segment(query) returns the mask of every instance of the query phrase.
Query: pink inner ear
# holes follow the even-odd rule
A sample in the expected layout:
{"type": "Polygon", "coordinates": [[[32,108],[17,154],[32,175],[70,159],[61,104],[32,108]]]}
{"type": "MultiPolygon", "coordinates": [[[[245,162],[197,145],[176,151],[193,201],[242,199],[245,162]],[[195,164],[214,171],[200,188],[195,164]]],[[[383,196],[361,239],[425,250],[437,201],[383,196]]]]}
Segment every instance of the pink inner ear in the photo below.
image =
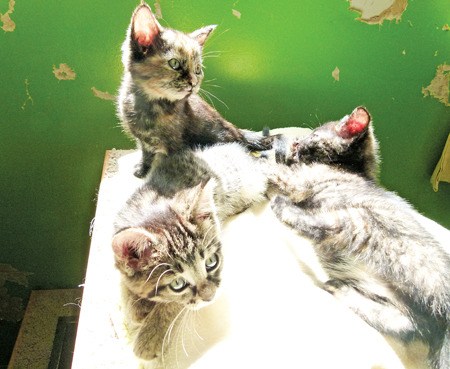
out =
{"type": "Polygon", "coordinates": [[[152,44],[154,39],[159,33],[159,29],[155,19],[152,13],[149,8],[143,6],[135,13],[133,21],[133,25],[134,39],[142,46],[148,47],[152,44]]]}
{"type": "Polygon", "coordinates": [[[340,130],[340,135],[345,138],[349,138],[357,135],[364,131],[370,122],[370,116],[368,112],[364,108],[360,107],[354,110],[340,130]]]}
{"type": "Polygon", "coordinates": [[[152,253],[151,246],[151,241],[144,235],[139,232],[131,230],[126,230],[121,232],[114,236],[112,244],[113,250],[116,255],[116,257],[128,263],[133,262],[135,265],[139,259],[145,259],[150,257],[152,253]]]}

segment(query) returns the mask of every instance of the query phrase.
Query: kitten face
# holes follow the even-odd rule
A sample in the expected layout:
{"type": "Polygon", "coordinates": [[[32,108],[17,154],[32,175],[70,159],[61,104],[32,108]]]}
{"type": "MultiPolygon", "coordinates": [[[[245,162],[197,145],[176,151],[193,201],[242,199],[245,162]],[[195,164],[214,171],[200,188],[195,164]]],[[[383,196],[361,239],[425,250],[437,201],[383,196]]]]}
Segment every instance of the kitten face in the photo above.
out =
{"type": "Polygon", "coordinates": [[[215,26],[204,27],[190,34],[170,29],[165,29],[158,23],[149,6],[144,4],[136,9],[133,15],[128,35],[123,47],[125,68],[129,70],[135,82],[150,99],[166,99],[170,101],[180,100],[191,94],[199,91],[201,82],[203,78],[202,53],[202,46],[215,26]]]}
{"type": "Polygon", "coordinates": [[[195,188],[182,191],[172,199],[163,199],[155,196],[150,204],[146,201],[134,205],[133,213],[145,214],[143,219],[120,231],[113,237],[113,248],[117,268],[123,273],[125,285],[140,298],[162,303],[175,302],[194,310],[199,309],[213,301],[221,280],[222,260],[221,245],[218,239],[219,229],[212,208],[208,205],[211,199],[209,195],[205,198],[209,186],[200,185],[195,188]]]}
{"type": "Polygon", "coordinates": [[[313,130],[310,135],[294,142],[293,149],[293,154],[297,161],[307,164],[316,163],[320,163],[330,165],[335,165],[352,172],[365,175],[370,178],[374,178],[376,174],[378,161],[377,152],[377,145],[370,125],[371,119],[369,114],[366,109],[362,107],[358,107],[351,114],[346,116],[339,121],[335,121],[327,123],[313,130]]]}

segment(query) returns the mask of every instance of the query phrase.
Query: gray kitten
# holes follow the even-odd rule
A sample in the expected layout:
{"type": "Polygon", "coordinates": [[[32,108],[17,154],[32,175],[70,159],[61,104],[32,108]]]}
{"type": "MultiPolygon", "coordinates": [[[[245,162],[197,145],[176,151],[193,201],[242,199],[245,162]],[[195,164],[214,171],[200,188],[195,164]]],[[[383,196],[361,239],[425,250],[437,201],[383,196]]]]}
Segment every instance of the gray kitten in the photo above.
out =
{"type": "Polygon", "coordinates": [[[133,349],[137,357],[161,365],[165,355],[171,347],[170,333],[182,315],[201,308],[214,300],[220,285],[223,262],[220,239],[220,222],[229,216],[241,212],[254,203],[263,199],[267,186],[266,168],[269,160],[252,157],[244,147],[236,143],[214,145],[204,149],[179,151],[170,156],[160,156],[158,164],[144,185],[134,193],[116,217],[112,244],[116,265],[121,273],[126,315],[134,337],[133,349]]]}
{"type": "Polygon", "coordinates": [[[418,338],[429,344],[429,362],[433,369],[450,369],[450,257],[443,247],[417,220],[417,213],[409,204],[394,193],[386,191],[376,184],[376,174],[378,170],[377,145],[370,122],[371,118],[366,109],[360,107],[339,121],[328,123],[317,128],[308,136],[293,143],[291,159],[297,163],[273,175],[271,181],[285,194],[275,197],[271,205],[277,217],[313,242],[316,251],[329,277],[324,288],[346,304],[377,330],[406,341],[418,338]]]}
{"type": "Polygon", "coordinates": [[[142,152],[142,159],[136,168],[135,175],[141,178],[145,176],[151,167],[155,154],[170,155],[179,150],[188,147],[206,146],[221,142],[239,142],[254,150],[263,150],[271,148],[271,139],[254,132],[239,129],[225,119],[202,99],[198,94],[203,77],[202,50],[204,43],[216,26],[206,26],[188,34],[175,30],[161,27],[147,4],[143,3],[134,10],[122,50],[123,54],[124,73],[118,100],[118,115],[124,128],[136,141],[142,152]]]}

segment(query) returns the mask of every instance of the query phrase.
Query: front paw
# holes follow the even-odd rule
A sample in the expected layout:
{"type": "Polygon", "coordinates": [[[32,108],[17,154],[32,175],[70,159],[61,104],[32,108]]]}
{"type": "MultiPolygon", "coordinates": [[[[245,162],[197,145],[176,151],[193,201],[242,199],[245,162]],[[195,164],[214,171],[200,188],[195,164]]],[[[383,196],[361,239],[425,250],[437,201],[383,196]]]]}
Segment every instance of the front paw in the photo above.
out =
{"type": "Polygon", "coordinates": [[[156,362],[159,361],[162,355],[162,344],[156,340],[139,340],[135,343],[133,351],[136,356],[141,359],[147,361],[152,361],[156,362]]]}
{"type": "Polygon", "coordinates": [[[328,279],[330,280],[326,281],[322,287],[325,291],[333,295],[337,295],[339,292],[349,288],[348,287],[346,283],[343,281],[339,279],[328,279]]]}
{"type": "Polygon", "coordinates": [[[273,140],[273,145],[272,145],[275,155],[275,159],[277,163],[286,164],[288,164],[287,155],[288,140],[286,136],[279,134],[281,135],[275,135],[273,140]]]}
{"type": "Polygon", "coordinates": [[[272,149],[274,140],[274,136],[271,136],[267,137],[263,137],[256,141],[250,142],[249,141],[248,145],[251,150],[261,151],[264,151],[272,149]]]}
{"type": "Polygon", "coordinates": [[[148,173],[150,168],[151,167],[142,163],[139,163],[135,165],[134,169],[134,176],[141,179],[145,177],[148,173]]]}
{"type": "Polygon", "coordinates": [[[166,367],[164,366],[162,361],[158,359],[154,359],[156,360],[149,360],[151,361],[145,360],[140,360],[139,366],[138,369],[166,369],[166,367]]]}

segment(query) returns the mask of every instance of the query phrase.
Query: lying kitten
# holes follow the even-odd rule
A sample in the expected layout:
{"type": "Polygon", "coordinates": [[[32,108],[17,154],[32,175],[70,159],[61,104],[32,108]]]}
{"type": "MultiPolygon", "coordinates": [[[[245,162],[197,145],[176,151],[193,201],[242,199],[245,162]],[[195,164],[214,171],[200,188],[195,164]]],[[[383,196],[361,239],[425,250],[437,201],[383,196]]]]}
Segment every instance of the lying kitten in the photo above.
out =
{"type": "Polygon", "coordinates": [[[203,78],[202,47],[215,26],[206,26],[188,34],[175,30],[164,28],[159,24],[148,5],[143,3],[134,10],[122,50],[123,54],[124,73],[118,100],[118,115],[126,132],[135,138],[142,152],[142,160],[136,168],[135,175],[142,179],[149,171],[155,154],[169,155],[183,148],[211,145],[220,142],[240,142],[253,150],[264,150],[271,147],[271,139],[250,131],[239,129],[223,118],[197,94],[203,78]]]}
{"type": "Polygon", "coordinates": [[[346,304],[371,325],[380,331],[406,341],[419,338],[430,344],[429,359],[431,368],[450,369],[450,256],[438,242],[418,223],[416,211],[400,197],[379,187],[375,182],[378,168],[377,145],[370,123],[370,114],[361,106],[340,121],[328,123],[316,129],[309,136],[294,143],[292,159],[298,163],[273,175],[271,179],[286,195],[275,197],[271,205],[277,217],[313,242],[315,249],[329,276],[324,288],[346,304]]]}
{"type": "Polygon", "coordinates": [[[254,158],[239,143],[217,144],[197,151],[187,150],[179,151],[170,156],[158,158],[163,162],[158,164],[144,185],[133,194],[115,219],[115,233],[112,244],[117,268],[121,271],[125,312],[134,337],[134,353],[143,360],[156,362],[156,366],[163,365],[164,355],[171,350],[170,332],[183,314],[199,309],[213,301],[221,282],[222,258],[220,238],[220,222],[229,216],[242,211],[253,203],[262,200],[267,187],[265,171],[268,160],[254,158]]]}

